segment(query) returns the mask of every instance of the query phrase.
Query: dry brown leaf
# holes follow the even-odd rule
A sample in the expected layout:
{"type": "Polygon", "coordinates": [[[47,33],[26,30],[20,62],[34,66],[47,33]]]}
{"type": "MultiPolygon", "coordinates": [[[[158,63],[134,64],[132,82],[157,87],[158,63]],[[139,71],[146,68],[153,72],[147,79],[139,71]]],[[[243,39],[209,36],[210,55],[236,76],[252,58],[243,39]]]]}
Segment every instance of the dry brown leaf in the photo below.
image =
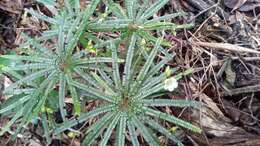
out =
{"type": "Polygon", "coordinates": [[[213,111],[219,116],[223,117],[225,120],[225,117],[222,111],[220,110],[215,102],[205,94],[203,93],[197,92],[196,86],[192,83],[190,82],[189,84],[191,89],[194,93],[195,95],[193,96],[199,97],[201,101],[203,101],[207,106],[209,108],[213,111]]]}
{"type": "Polygon", "coordinates": [[[231,124],[231,120],[225,116],[214,101],[209,97],[206,94],[198,92],[195,85],[194,84],[190,82],[189,84],[192,90],[195,94],[194,95],[195,97],[199,97],[202,102],[206,105],[208,106],[202,106],[199,111],[194,111],[193,116],[195,117],[199,115],[200,119],[200,124],[203,128],[206,133],[209,133],[215,136],[220,137],[227,137],[235,133],[243,131],[244,130],[240,128],[231,124]]]}

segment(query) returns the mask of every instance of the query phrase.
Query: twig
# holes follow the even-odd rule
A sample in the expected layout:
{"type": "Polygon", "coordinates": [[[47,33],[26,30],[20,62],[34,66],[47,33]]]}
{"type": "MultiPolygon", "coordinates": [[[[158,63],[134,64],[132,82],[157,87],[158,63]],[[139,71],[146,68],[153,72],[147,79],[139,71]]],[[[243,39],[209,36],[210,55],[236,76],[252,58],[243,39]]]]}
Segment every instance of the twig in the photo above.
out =
{"type": "Polygon", "coordinates": [[[259,92],[260,90],[260,84],[255,85],[249,86],[233,89],[229,89],[229,90],[228,92],[224,92],[223,95],[225,96],[229,96],[236,95],[244,93],[250,93],[259,92]]]}
{"type": "Polygon", "coordinates": [[[255,50],[244,47],[239,46],[227,43],[215,43],[199,42],[190,42],[194,45],[198,45],[199,46],[212,48],[216,49],[229,50],[227,51],[242,52],[253,53],[260,54],[260,51],[255,50]]]}
{"type": "MultiPolygon", "coordinates": [[[[242,58],[246,61],[260,61],[260,57],[244,57],[242,58]]],[[[240,57],[231,57],[231,59],[236,60],[240,59],[240,57]]]]}
{"type": "Polygon", "coordinates": [[[191,22],[198,17],[209,10],[214,8],[218,6],[218,3],[215,4],[201,11],[190,19],[188,22],[191,22]]]}

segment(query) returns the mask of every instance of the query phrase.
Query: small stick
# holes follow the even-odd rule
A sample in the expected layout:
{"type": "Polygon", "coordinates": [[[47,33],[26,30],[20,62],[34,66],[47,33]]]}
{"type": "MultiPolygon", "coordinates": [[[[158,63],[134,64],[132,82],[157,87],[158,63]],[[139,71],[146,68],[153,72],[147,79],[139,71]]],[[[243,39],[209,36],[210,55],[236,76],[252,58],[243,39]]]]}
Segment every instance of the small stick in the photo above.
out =
{"type": "Polygon", "coordinates": [[[192,44],[197,45],[204,47],[207,47],[217,49],[227,50],[237,52],[242,52],[253,53],[260,54],[260,51],[255,50],[244,47],[239,46],[227,43],[215,43],[199,42],[191,42],[192,44]]]}
{"type": "Polygon", "coordinates": [[[230,91],[223,92],[222,95],[225,96],[230,96],[246,93],[250,93],[259,92],[260,90],[260,85],[258,84],[256,85],[248,86],[239,88],[231,89],[228,90],[230,91]]]}

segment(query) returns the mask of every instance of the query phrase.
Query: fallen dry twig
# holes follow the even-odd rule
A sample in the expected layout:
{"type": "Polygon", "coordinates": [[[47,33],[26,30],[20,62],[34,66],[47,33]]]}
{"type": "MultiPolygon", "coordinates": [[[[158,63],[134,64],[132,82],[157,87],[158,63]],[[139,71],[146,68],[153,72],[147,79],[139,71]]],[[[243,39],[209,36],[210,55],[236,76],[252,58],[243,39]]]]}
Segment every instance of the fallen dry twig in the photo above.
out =
{"type": "Polygon", "coordinates": [[[253,53],[260,54],[260,51],[255,50],[244,47],[239,46],[227,43],[215,43],[199,42],[190,42],[194,45],[198,45],[199,46],[212,48],[217,49],[227,50],[229,51],[242,52],[253,53]]]}
{"type": "Polygon", "coordinates": [[[223,93],[223,96],[230,96],[237,95],[245,93],[249,93],[258,92],[260,91],[260,85],[258,84],[259,85],[255,85],[243,87],[240,88],[230,89],[226,92],[223,93]]]}

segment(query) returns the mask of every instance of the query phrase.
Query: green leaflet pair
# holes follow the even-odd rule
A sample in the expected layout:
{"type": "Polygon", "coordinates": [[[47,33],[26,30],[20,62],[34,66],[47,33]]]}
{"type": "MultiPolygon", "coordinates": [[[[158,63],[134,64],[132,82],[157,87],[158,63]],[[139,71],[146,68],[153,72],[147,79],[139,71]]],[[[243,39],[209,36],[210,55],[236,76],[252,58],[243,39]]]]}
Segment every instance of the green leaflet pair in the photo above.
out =
{"type": "Polygon", "coordinates": [[[59,11],[57,15],[52,18],[28,9],[28,13],[51,24],[51,29],[43,32],[41,37],[31,38],[25,35],[23,36],[28,40],[20,47],[26,47],[31,49],[30,54],[22,55],[3,55],[0,57],[11,60],[16,61],[15,65],[9,65],[1,67],[1,71],[9,75],[15,82],[5,90],[6,96],[10,97],[7,102],[0,105],[0,114],[4,114],[13,113],[12,119],[6,126],[1,128],[1,134],[9,130],[14,123],[20,123],[20,127],[17,131],[17,133],[35,117],[41,117],[47,143],[51,144],[51,135],[54,134],[58,135],[65,130],[72,129],[75,125],[96,117],[98,118],[97,122],[90,126],[87,130],[82,145],[88,146],[95,142],[101,136],[102,140],[97,142],[100,146],[106,146],[115,128],[116,136],[116,145],[121,146],[125,145],[125,138],[128,133],[134,146],[140,145],[138,140],[137,131],[138,130],[150,146],[160,145],[154,134],[156,130],[179,145],[183,145],[178,139],[158,122],[157,119],[164,120],[186,128],[196,132],[201,132],[201,129],[191,124],[166,113],[159,111],[156,107],[171,106],[184,107],[189,106],[198,108],[200,104],[195,101],[162,99],[158,97],[166,92],[163,87],[166,78],[165,74],[161,72],[167,62],[171,60],[174,55],[167,52],[161,45],[168,46],[168,42],[157,38],[152,35],[152,30],[163,30],[185,28],[190,25],[179,25],[165,21],[178,16],[183,15],[183,13],[171,14],[154,18],[153,15],[159,11],[169,0],[160,0],[150,5],[148,0],[143,2],[136,0],[125,0],[124,6],[126,9],[111,0],[104,0],[103,2],[107,8],[107,13],[112,17],[107,17],[102,20],[98,17],[93,17],[93,14],[101,0],[92,0],[84,10],[80,11],[79,0],[65,0],[65,7],[59,11]],[[85,50],[76,51],[80,39],[86,32],[89,40],[95,40],[95,47],[107,53],[95,55],[85,50]],[[51,113],[42,110],[51,102],[55,100],[54,98],[58,98],[57,108],[60,112],[64,123],[58,124],[52,121],[51,113]],[[83,98],[88,99],[99,100],[101,105],[87,112],[81,112],[83,98]],[[68,119],[65,100],[69,95],[72,99],[76,119],[68,119]],[[102,41],[94,35],[97,32],[107,32],[120,32],[120,38],[113,38],[106,36],[102,41]],[[141,44],[143,39],[155,47],[150,50],[142,49],[141,44]],[[118,47],[123,42],[125,53],[120,53],[118,47]],[[161,56],[159,62],[155,62],[159,54],[161,56]],[[57,96],[51,93],[57,91],[57,96]]]}

